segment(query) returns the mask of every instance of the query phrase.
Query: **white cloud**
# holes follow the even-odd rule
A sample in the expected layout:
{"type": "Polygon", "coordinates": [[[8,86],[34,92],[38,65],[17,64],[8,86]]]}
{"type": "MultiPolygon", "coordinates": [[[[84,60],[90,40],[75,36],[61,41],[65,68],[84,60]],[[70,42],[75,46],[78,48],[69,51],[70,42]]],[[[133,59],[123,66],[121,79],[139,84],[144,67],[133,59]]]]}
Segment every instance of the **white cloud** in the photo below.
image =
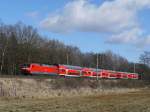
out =
{"type": "Polygon", "coordinates": [[[37,11],[31,11],[33,12],[29,12],[25,14],[27,16],[31,18],[37,18],[39,14],[39,12],[37,11]]]}
{"type": "Polygon", "coordinates": [[[146,8],[150,8],[150,0],[119,0],[105,1],[101,4],[99,5],[93,4],[87,0],[75,0],[66,4],[62,10],[53,14],[51,14],[46,18],[41,21],[40,26],[52,32],[61,33],[77,31],[82,32],[91,32],[106,33],[112,34],[107,42],[112,43],[125,43],[133,41],[137,41],[137,39],[139,39],[142,34],[142,29],[139,27],[138,14],[139,11],[146,8]]]}
{"type": "Polygon", "coordinates": [[[147,46],[150,46],[150,35],[144,35],[144,31],[138,28],[134,28],[136,29],[133,29],[119,33],[115,35],[113,35],[105,41],[107,42],[105,43],[114,44],[125,44],[129,43],[127,44],[132,44],[137,48],[141,49],[142,47],[142,49],[147,46]]]}
{"type": "Polygon", "coordinates": [[[142,35],[143,31],[142,30],[138,28],[133,28],[135,29],[126,30],[117,34],[112,35],[106,42],[109,43],[113,43],[111,44],[118,43],[136,43],[136,42],[141,35],[142,35]]]}
{"type": "Polygon", "coordinates": [[[150,35],[146,36],[144,36],[138,39],[137,40],[135,44],[137,48],[141,48],[139,49],[146,47],[146,46],[150,46],[150,35]]]}

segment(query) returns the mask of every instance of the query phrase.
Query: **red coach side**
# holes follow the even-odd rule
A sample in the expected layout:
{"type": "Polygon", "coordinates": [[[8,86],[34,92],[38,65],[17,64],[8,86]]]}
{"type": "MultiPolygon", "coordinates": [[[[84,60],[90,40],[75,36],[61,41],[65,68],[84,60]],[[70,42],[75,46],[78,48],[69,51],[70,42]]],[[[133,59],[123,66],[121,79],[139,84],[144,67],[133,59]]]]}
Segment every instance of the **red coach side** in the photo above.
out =
{"type": "Polygon", "coordinates": [[[58,73],[58,67],[54,65],[50,65],[40,64],[32,63],[30,64],[22,64],[20,67],[21,73],[26,74],[31,74],[33,75],[38,74],[36,75],[40,74],[55,75],[59,74],[58,73]]]}
{"type": "Polygon", "coordinates": [[[63,76],[76,77],[80,77],[81,75],[81,73],[82,67],[77,66],[65,65],[59,65],[59,75],[63,76]]]}

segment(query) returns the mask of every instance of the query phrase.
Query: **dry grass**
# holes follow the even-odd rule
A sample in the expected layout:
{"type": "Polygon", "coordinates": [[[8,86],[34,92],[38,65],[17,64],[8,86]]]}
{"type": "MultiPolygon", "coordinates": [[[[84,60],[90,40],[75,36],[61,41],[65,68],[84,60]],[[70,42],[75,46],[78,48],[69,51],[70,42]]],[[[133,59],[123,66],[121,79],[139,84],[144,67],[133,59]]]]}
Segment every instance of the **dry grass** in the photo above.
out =
{"type": "Polygon", "coordinates": [[[29,79],[11,78],[0,78],[0,96],[3,97],[10,97],[29,98],[44,98],[62,96],[80,96],[97,94],[101,94],[118,93],[123,93],[131,91],[137,91],[140,89],[130,88],[121,88],[120,89],[119,84],[116,83],[119,82],[114,80],[112,81],[105,81],[103,80],[98,82],[98,83],[94,80],[83,80],[65,79],[58,79],[60,80],[52,79],[29,79]]]}
{"type": "Polygon", "coordinates": [[[150,112],[150,91],[145,90],[143,91],[133,92],[118,94],[114,93],[116,94],[98,95],[82,96],[66,97],[56,97],[45,99],[14,99],[4,98],[0,100],[0,112],[150,112]]]}
{"type": "Polygon", "coordinates": [[[119,81],[113,80],[114,81],[103,80],[96,82],[93,80],[82,80],[62,79],[58,80],[54,79],[27,79],[21,78],[23,79],[17,78],[0,78],[0,112],[150,112],[150,91],[145,88],[145,89],[134,88],[133,84],[136,84],[137,82],[125,84],[129,81],[124,81],[124,82],[122,87],[118,86],[117,87],[119,81]],[[130,88],[125,88],[126,85],[130,85],[130,88]],[[95,84],[94,86],[91,84],[95,84]]]}

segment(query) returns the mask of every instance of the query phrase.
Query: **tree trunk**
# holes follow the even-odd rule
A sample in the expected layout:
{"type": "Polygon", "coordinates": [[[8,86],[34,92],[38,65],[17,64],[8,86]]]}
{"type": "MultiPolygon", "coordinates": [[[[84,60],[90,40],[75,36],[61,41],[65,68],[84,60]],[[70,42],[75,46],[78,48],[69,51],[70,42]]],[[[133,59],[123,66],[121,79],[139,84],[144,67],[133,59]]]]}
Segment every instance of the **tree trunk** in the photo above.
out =
{"type": "Polygon", "coordinates": [[[0,68],[0,72],[2,75],[4,62],[6,50],[8,42],[9,41],[5,40],[7,41],[5,46],[4,47],[3,51],[2,52],[2,56],[0,68]]]}

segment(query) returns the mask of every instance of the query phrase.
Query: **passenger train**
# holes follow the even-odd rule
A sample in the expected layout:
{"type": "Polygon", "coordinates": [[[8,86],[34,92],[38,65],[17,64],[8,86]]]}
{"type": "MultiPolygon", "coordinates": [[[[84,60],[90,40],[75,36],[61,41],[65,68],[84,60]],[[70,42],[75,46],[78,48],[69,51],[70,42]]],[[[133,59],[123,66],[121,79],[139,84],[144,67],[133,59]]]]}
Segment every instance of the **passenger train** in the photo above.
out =
{"type": "Polygon", "coordinates": [[[140,78],[138,74],[136,73],[132,73],[116,71],[100,69],[89,68],[77,66],[66,65],[60,64],[48,65],[44,64],[32,63],[30,64],[21,64],[20,66],[20,70],[22,74],[39,75],[47,75],[56,76],[73,77],[85,77],[92,78],[109,79],[138,79],[140,78]]]}

